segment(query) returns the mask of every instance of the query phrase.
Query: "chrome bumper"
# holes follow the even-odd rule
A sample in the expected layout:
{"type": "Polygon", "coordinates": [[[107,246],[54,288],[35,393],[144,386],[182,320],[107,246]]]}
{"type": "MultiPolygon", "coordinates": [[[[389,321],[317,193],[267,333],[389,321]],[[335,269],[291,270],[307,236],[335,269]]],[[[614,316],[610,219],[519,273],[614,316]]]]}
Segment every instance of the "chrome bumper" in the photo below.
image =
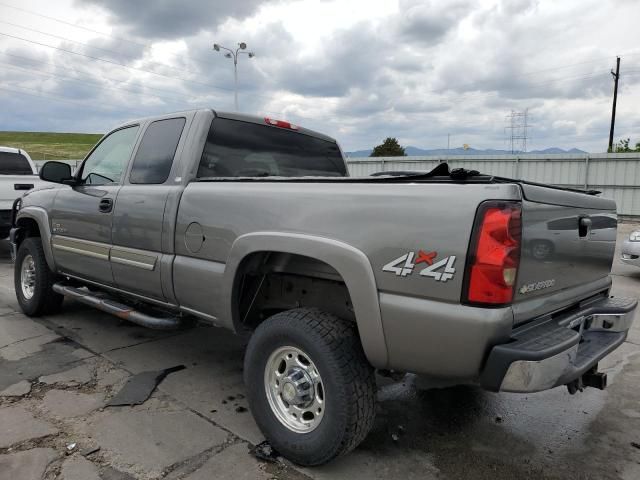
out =
{"type": "Polygon", "coordinates": [[[620,260],[624,263],[636,266],[640,266],[640,242],[636,241],[625,240],[621,247],[621,251],[620,260]]]}
{"type": "Polygon", "coordinates": [[[526,393],[545,390],[573,382],[592,369],[603,358],[623,343],[632,324],[637,301],[633,299],[617,298],[607,298],[590,304],[585,308],[559,319],[543,319],[534,325],[527,325],[513,332],[512,342],[494,347],[490,353],[481,377],[481,385],[490,390],[526,393]]]}

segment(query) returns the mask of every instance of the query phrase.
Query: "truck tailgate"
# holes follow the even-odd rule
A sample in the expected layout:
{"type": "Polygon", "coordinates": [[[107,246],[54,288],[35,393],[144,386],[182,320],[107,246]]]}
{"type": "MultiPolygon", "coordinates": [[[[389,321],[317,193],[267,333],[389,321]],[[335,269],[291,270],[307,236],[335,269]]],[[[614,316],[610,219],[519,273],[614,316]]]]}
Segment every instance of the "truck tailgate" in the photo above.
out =
{"type": "Polygon", "coordinates": [[[10,175],[0,174],[0,210],[10,210],[15,199],[21,197],[25,192],[30,190],[37,186],[42,185],[42,182],[37,175],[10,175]]]}
{"type": "Polygon", "coordinates": [[[523,191],[522,234],[522,249],[514,299],[514,304],[536,298],[538,303],[544,297],[551,297],[559,292],[590,284],[603,284],[597,280],[605,279],[609,274],[614,256],[617,226],[616,206],[614,201],[592,195],[534,185],[520,184],[523,191]]]}

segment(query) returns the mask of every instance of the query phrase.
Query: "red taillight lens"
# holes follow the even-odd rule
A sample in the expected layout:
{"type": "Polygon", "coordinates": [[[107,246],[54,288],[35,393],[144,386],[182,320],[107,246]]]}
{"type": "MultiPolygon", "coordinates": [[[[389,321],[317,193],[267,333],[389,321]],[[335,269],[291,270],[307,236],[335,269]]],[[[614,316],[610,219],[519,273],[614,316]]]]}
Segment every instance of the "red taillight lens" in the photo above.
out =
{"type": "Polygon", "coordinates": [[[476,219],[474,237],[471,243],[466,274],[466,303],[498,305],[507,304],[512,301],[515,282],[520,259],[521,239],[521,204],[513,202],[485,202],[479,208],[476,219]]]}

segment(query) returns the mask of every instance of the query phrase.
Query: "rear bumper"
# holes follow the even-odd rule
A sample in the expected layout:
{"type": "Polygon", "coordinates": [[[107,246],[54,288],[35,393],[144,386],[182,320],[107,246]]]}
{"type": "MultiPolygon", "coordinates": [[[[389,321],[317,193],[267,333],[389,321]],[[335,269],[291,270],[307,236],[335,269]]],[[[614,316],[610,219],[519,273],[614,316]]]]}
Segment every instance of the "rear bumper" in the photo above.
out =
{"type": "Polygon", "coordinates": [[[536,392],[567,384],[579,379],[602,359],[625,341],[638,302],[634,299],[622,298],[603,298],[556,318],[546,317],[532,324],[527,324],[513,331],[511,341],[492,348],[480,378],[481,385],[486,389],[493,391],[526,392],[536,392]]]}

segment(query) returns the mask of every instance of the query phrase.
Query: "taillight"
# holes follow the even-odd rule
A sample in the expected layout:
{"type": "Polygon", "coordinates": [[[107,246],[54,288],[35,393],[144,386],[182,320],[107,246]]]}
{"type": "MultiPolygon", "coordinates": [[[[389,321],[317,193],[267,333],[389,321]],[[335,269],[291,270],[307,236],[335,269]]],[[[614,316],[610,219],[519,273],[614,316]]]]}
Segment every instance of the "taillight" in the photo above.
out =
{"type": "Polygon", "coordinates": [[[473,235],[468,256],[465,278],[465,288],[462,300],[466,303],[489,305],[495,306],[507,304],[512,301],[520,257],[521,241],[521,204],[516,202],[502,202],[490,201],[481,204],[476,215],[473,235]]]}
{"type": "Polygon", "coordinates": [[[299,127],[295,125],[285,121],[274,119],[267,117],[264,118],[266,124],[282,128],[284,128],[292,130],[297,130],[300,128],[299,127]]]}

